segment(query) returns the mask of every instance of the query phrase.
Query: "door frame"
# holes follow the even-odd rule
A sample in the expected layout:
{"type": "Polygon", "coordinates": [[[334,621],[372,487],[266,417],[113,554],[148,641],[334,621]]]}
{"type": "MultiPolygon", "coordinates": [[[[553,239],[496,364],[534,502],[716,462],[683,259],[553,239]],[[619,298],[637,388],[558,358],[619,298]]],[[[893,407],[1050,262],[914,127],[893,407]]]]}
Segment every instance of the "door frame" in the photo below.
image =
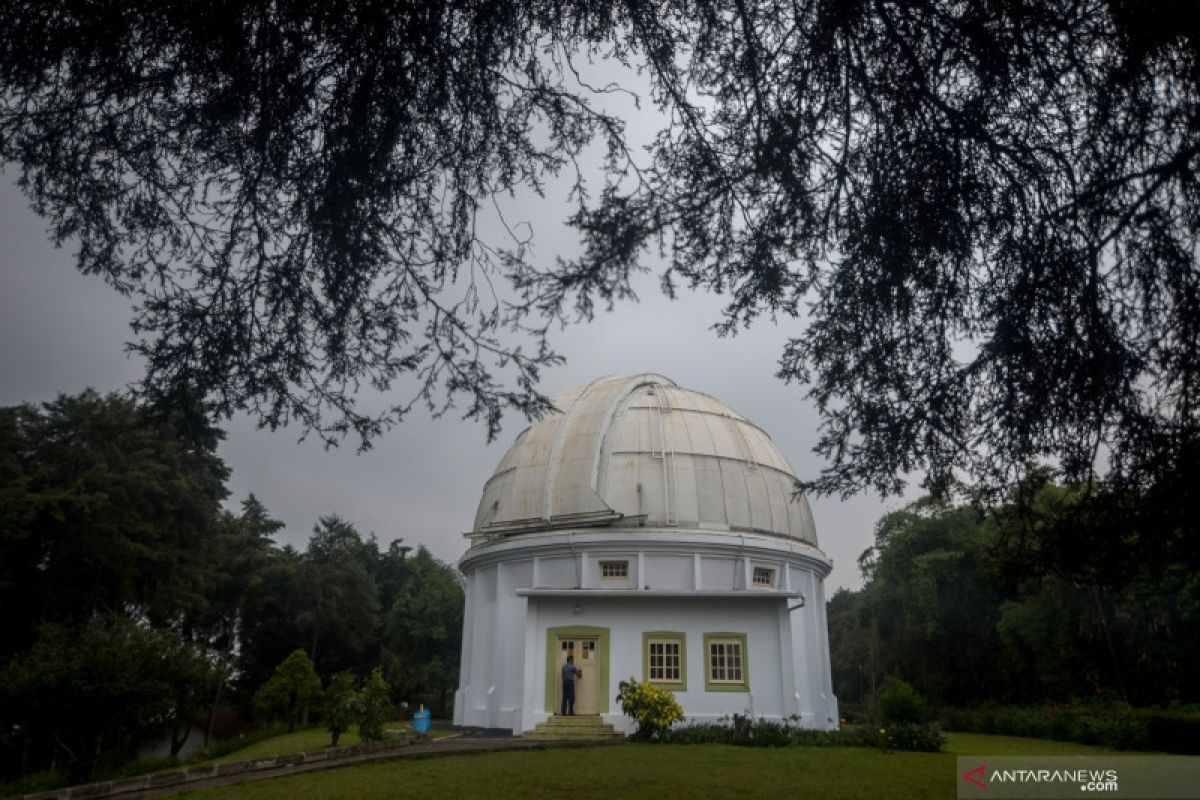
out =
{"type": "Polygon", "coordinates": [[[610,629],[605,627],[571,625],[548,628],[546,632],[546,661],[545,700],[544,711],[549,714],[554,714],[559,710],[555,707],[557,674],[557,642],[560,637],[593,638],[598,640],[597,646],[601,652],[597,660],[597,714],[608,714],[610,707],[609,674],[610,652],[610,629]]]}

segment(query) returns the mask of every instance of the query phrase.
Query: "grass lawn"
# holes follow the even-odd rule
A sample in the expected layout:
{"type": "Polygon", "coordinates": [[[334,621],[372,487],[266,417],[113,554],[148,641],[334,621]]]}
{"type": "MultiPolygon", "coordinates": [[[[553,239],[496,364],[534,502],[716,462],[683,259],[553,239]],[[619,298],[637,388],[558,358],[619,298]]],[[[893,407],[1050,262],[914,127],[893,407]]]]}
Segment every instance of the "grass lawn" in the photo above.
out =
{"type": "MultiPolygon", "coordinates": [[[[291,753],[315,751],[329,747],[331,739],[329,731],[322,727],[314,727],[289,734],[284,734],[250,744],[246,747],[226,754],[220,757],[204,763],[220,763],[270,757],[291,753]]],[[[385,731],[389,730],[402,731],[401,736],[406,737],[411,734],[411,721],[391,721],[384,724],[385,731]]],[[[352,726],[350,730],[343,733],[339,740],[339,746],[350,746],[360,744],[357,728],[352,726]]],[[[445,737],[450,732],[440,731],[432,731],[433,738],[445,737]]]]}
{"type": "MultiPolygon", "coordinates": [[[[947,733],[948,742],[945,749],[952,755],[1089,755],[1120,752],[1099,747],[1059,741],[1006,736],[969,733],[947,733]]],[[[1119,751],[1128,756],[1131,751],[1119,751]]]]}
{"type": "Polygon", "coordinates": [[[452,797],[456,798],[561,797],[575,800],[625,798],[693,798],[748,797],[895,798],[954,797],[956,755],[1012,753],[1040,754],[1101,753],[1103,749],[1050,741],[970,734],[952,734],[945,754],[889,753],[860,748],[796,748],[762,749],[712,745],[653,745],[639,744],[559,750],[487,753],[416,759],[313,773],[202,792],[189,796],[199,799],[234,798],[297,800],[308,798],[452,797]]]}

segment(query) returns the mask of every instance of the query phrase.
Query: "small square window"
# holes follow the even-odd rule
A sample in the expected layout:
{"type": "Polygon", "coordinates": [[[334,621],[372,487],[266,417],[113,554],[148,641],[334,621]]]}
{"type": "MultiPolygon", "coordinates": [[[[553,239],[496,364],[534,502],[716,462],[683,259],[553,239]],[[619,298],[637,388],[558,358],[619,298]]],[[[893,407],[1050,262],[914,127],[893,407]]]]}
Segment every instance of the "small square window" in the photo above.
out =
{"type": "Polygon", "coordinates": [[[775,571],[773,568],[759,567],[755,567],[753,571],[753,585],[757,587],[773,587],[775,584],[775,571]]]}
{"type": "Polygon", "coordinates": [[[628,561],[599,561],[600,576],[604,579],[628,579],[628,561]]]}

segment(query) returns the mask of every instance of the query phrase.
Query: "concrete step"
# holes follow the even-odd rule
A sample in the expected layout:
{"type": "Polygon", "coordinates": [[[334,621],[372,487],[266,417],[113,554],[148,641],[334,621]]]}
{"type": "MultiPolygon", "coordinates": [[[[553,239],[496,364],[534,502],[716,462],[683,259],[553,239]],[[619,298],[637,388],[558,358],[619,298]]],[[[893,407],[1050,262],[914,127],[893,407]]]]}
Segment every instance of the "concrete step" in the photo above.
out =
{"type": "Polygon", "coordinates": [[[617,731],[609,724],[604,723],[598,715],[565,717],[556,715],[545,722],[538,724],[535,729],[524,734],[522,738],[543,741],[619,741],[624,739],[624,734],[617,731]]]}
{"type": "Polygon", "coordinates": [[[536,730],[524,733],[523,739],[531,741],[564,741],[587,742],[620,742],[625,740],[625,735],[618,733],[573,733],[540,731],[536,730]]]}
{"type": "Polygon", "coordinates": [[[561,730],[539,726],[532,731],[526,732],[523,738],[536,738],[562,740],[609,740],[624,739],[624,734],[611,730],[561,730]]]}

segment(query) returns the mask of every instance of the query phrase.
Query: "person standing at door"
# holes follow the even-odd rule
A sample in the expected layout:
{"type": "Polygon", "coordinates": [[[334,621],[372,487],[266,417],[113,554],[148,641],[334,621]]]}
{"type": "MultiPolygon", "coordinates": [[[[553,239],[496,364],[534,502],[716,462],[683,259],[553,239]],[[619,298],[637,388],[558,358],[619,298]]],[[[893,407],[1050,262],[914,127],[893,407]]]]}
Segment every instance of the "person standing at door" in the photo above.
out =
{"type": "Polygon", "coordinates": [[[562,667],[562,680],[563,684],[561,714],[574,716],[575,692],[576,679],[582,675],[582,670],[574,666],[574,656],[568,655],[566,664],[562,667]]]}

